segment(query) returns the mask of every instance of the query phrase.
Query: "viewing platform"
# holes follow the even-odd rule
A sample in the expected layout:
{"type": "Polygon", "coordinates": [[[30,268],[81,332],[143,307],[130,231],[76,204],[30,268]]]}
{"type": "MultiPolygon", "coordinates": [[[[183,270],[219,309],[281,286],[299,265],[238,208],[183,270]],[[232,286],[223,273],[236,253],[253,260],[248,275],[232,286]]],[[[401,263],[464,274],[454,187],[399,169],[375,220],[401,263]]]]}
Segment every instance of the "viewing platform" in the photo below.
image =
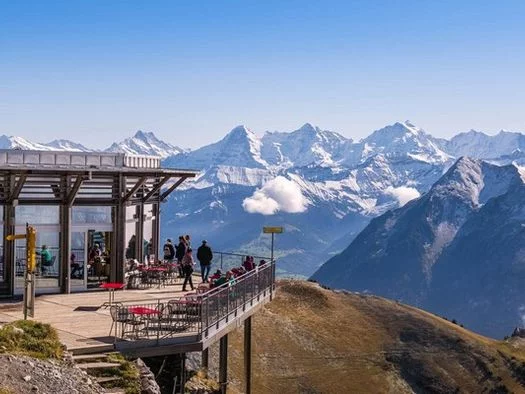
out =
{"type": "MultiPolygon", "coordinates": [[[[35,305],[35,320],[51,324],[58,332],[61,340],[72,354],[85,354],[116,351],[135,357],[145,357],[188,352],[202,351],[232,330],[238,327],[265,304],[271,300],[275,289],[275,263],[269,263],[246,273],[218,287],[202,293],[181,291],[182,279],[174,285],[158,286],[142,290],[117,290],[114,294],[113,305],[107,307],[108,291],[91,291],[82,293],[68,294],[43,295],[36,298],[35,305]]],[[[7,322],[23,318],[23,311],[5,307],[0,312],[0,320],[7,322]]]]}

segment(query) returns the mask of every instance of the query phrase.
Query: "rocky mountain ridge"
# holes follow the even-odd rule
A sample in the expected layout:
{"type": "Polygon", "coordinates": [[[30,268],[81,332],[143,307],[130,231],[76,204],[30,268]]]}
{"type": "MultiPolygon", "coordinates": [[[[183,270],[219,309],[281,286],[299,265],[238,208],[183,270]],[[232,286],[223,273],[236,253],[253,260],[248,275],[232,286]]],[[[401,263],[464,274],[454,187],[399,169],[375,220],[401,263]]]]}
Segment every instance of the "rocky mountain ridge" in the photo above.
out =
{"type": "Polygon", "coordinates": [[[315,273],[313,278],[328,286],[372,293],[395,299],[464,321],[470,328],[487,335],[502,337],[522,322],[523,304],[519,295],[523,289],[520,280],[525,280],[522,270],[525,254],[521,247],[524,235],[521,224],[524,219],[525,204],[521,198],[525,192],[525,185],[520,171],[515,165],[498,166],[479,160],[462,157],[424,195],[400,208],[389,211],[373,220],[342,253],[332,258],[315,273]]]}

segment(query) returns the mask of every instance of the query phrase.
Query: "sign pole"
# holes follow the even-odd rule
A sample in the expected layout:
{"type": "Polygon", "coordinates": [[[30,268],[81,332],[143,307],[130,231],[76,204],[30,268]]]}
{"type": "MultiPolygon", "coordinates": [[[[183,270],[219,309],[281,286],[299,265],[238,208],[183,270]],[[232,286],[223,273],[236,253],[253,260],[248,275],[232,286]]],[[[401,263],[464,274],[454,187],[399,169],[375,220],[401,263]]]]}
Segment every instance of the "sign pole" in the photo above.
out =
{"type": "Polygon", "coordinates": [[[276,233],[272,233],[271,236],[272,237],[271,240],[271,261],[273,264],[274,258],[274,234],[276,233]]]}
{"type": "Polygon", "coordinates": [[[274,240],[275,234],[280,234],[284,232],[284,228],[282,227],[275,227],[277,226],[271,227],[265,227],[267,226],[263,227],[263,233],[267,234],[271,234],[271,261],[273,264],[274,258],[274,240]]]}

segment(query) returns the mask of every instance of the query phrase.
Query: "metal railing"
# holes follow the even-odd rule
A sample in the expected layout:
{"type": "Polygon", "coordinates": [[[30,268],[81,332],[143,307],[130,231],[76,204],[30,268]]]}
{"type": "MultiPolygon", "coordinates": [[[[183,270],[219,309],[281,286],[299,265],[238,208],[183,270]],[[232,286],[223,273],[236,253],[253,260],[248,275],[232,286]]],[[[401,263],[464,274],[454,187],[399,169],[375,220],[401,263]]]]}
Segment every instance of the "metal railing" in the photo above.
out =
{"type": "Polygon", "coordinates": [[[166,338],[184,335],[197,335],[199,340],[205,339],[260,302],[273,294],[275,287],[275,262],[269,262],[264,265],[237,277],[229,278],[227,282],[206,292],[190,294],[185,296],[167,299],[158,299],[154,301],[116,303],[110,307],[111,316],[113,321],[110,335],[114,335],[115,343],[120,338],[126,338],[134,340],[160,340],[166,338]]]}
{"type": "MultiPolygon", "coordinates": [[[[252,256],[254,259],[256,265],[258,265],[260,260],[265,260],[266,262],[270,262],[271,258],[267,256],[257,256],[246,253],[247,254],[233,253],[227,252],[213,251],[213,259],[211,265],[211,273],[217,269],[219,269],[224,272],[229,270],[233,268],[242,266],[247,256],[252,256]]],[[[200,272],[200,265],[197,259],[195,269],[198,272],[200,272]]]]}

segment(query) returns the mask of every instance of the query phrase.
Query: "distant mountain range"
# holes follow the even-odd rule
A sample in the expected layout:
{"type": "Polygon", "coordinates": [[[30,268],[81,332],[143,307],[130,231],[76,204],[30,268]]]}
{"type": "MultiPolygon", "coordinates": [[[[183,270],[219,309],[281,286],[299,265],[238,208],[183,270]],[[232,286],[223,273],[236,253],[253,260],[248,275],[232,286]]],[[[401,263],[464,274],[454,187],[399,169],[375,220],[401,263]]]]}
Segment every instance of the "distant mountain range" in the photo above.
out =
{"type": "MultiPolygon", "coordinates": [[[[269,255],[269,238],[260,232],[263,225],[284,225],[286,234],[277,237],[276,242],[282,273],[309,276],[330,257],[344,250],[372,219],[427,192],[461,154],[484,159],[496,164],[525,163],[525,135],[503,131],[494,136],[472,131],[460,134],[448,140],[433,137],[408,121],[387,126],[356,142],[335,132],[321,129],[308,123],[291,132],[267,132],[260,137],[244,126],[235,127],[221,140],[192,151],[163,142],[152,133],[139,131],[132,137],[113,144],[106,150],[138,154],[153,154],[163,157],[165,166],[197,169],[202,171],[194,182],[184,182],[162,207],[162,235],[174,237],[182,233],[190,233],[198,240],[205,237],[216,250],[247,252],[263,255],[269,255]]],[[[35,144],[19,137],[4,137],[0,138],[0,147],[22,149],[65,149],[90,150],[71,141],[56,141],[45,144],[35,144]]]]}
{"type": "Polygon", "coordinates": [[[136,155],[152,155],[164,158],[184,152],[184,150],[158,139],[153,133],[138,130],[135,135],[120,142],[116,142],[106,149],[101,150],[88,148],[78,143],[68,140],[60,139],[52,141],[48,143],[40,143],[32,142],[22,137],[1,135],[0,137],[0,149],[42,150],[47,151],[55,150],[62,151],[91,152],[101,151],[106,152],[118,152],[136,155]]]}

